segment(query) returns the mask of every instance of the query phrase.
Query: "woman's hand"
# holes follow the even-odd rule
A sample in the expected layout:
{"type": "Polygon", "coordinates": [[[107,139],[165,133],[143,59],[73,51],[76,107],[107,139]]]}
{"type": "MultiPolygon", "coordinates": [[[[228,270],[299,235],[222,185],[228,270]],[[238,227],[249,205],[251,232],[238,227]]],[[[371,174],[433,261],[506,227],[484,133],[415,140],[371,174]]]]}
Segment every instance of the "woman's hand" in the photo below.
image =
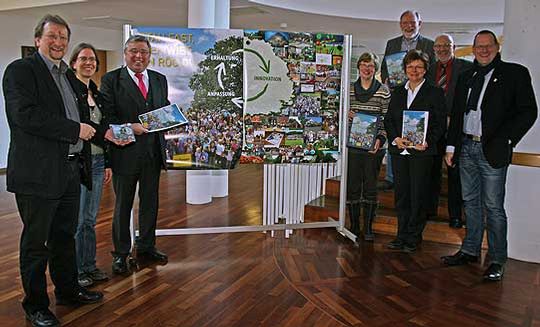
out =
{"type": "Polygon", "coordinates": [[[379,150],[381,142],[380,139],[376,139],[375,142],[375,143],[372,150],[367,152],[369,152],[369,153],[373,154],[377,153],[378,149],[379,150]]]}
{"type": "Polygon", "coordinates": [[[408,140],[404,138],[398,137],[396,137],[393,142],[394,142],[399,149],[404,149],[408,148],[411,142],[408,140]]]}
{"type": "Polygon", "coordinates": [[[111,181],[112,177],[112,169],[110,168],[105,168],[104,174],[104,178],[103,180],[104,184],[108,184],[111,181]]]}
{"type": "Polygon", "coordinates": [[[425,151],[428,147],[428,146],[427,142],[422,143],[424,144],[418,144],[414,146],[414,149],[418,151],[425,151]]]}

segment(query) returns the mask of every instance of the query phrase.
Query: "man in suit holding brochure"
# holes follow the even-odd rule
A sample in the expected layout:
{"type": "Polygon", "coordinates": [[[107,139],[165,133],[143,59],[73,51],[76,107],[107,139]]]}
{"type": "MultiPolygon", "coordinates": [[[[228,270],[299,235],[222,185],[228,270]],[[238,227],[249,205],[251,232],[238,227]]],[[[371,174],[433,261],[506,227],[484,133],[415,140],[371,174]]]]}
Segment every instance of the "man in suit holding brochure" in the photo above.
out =
{"type": "MultiPolygon", "coordinates": [[[[441,34],[435,38],[434,50],[436,59],[436,63],[432,64],[427,74],[427,78],[443,89],[445,95],[448,121],[450,116],[456,87],[458,78],[461,73],[472,67],[472,62],[455,57],[454,53],[455,49],[455,45],[452,37],[447,34],[441,34]]],[[[462,228],[462,205],[461,186],[459,172],[459,168],[448,166],[448,202],[449,226],[455,228],[462,228]]],[[[442,169],[442,164],[445,151],[446,141],[446,137],[442,137],[437,145],[440,150],[434,160],[432,169],[431,190],[428,206],[428,217],[438,215],[439,197],[441,189],[442,169]]]]}
{"type": "Polygon", "coordinates": [[[537,106],[529,72],[525,66],[502,61],[499,52],[500,46],[494,33],[488,30],[484,30],[477,33],[474,39],[473,48],[475,59],[473,68],[460,76],[457,85],[448,135],[448,142],[445,159],[448,165],[452,167],[459,159],[467,232],[460,250],[453,255],[442,257],[443,263],[450,266],[467,264],[478,261],[481,251],[484,228],[487,228],[488,250],[486,261],[488,267],[483,276],[485,280],[498,281],[503,278],[505,264],[507,260],[507,218],[504,207],[505,189],[507,172],[512,156],[512,150],[533,125],[537,117],[537,106]]]}
{"type": "Polygon", "coordinates": [[[71,31],[65,20],[56,15],[45,15],[37,25],[34,32],[37,52],[31,56],[14,61],[6,68],[3,80],[6,113],[11,132],[7,171],[7,190],[14,193],[23,226],[20,243],[20,273],[25,295],[22,303],[27,319],[35,326],[59,326],[60,322],[48,308],[47,280],[45,273],[48,265],[50,277],[55,287],[56,305],[88,304],[101,301],[103,293],[89,291],[78,285],[74,237],[78,220],[80,189],[80,183],[91,189],[91,165],[89,140],[93,138],[104,141],[105,129],[91,122],[81,83],[63,60],[68,47],[71,31]]]}
{"type": "MultiPolygon", "coordinates": [[[[155,248],[155,233],[159,201],[158,197],[160,173],[161,169],[166,168],[165,141],[162,133],[149,133],[139,122],[138,115],[170,104],[168,100],[167,78],[158,72],[147,69],[151,54],[151,46],[146,36],[134,35],[127,40],[124,47],[124,58],[127,66],[107,73],[102,79],[101,88],[105,101],[105,111],[110,123],[130,123],[137,141],[124,147],[111,147],[111,164],[113,172],[113,186],[116,197],[115,209],[113,219],[113,241],[114,245],[112,271],[117,274],[125,274],[128,270],[126,259],[130,255],[131,247],[130,219],[137,183],[139,183],[139,235],[135,241],[138,257],[143,256],[155,261],[166,262],[168,256],[155,248]]],[[[107,137],[111,137],[110,130],[107,137]]]]}
{"type": "MultiPolygon", "coordinates": [[[[431,65],[434,61],[433,44],[435,43],[430,39],[421,35],[420,30],[422,23],[421,15],[415,10],[405,10],[400,17],[400,28],[403,34],[387,41],[387,42],[381,67],[381,78],[382,82],[389,86],[392,91],[397,85],[389,85],[389,75],[387,61],[388,56],[401,52],[407,52],[414,49],[419,50],[428,55],[428,59],[431,65]]],[[[390,153],[387,153],[386,172],[385,180],[378,186],[379,189],[384,190],[392,189],[394,181],[392,167],[391,157],[390,153]]]]}

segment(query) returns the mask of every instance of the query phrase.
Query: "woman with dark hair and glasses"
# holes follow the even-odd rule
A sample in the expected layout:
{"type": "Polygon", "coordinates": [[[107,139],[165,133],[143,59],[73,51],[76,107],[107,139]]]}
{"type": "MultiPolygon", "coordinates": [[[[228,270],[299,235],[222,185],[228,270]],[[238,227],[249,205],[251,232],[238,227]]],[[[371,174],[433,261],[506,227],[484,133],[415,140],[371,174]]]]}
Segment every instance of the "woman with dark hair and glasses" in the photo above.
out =
{"type": "Polygon", "coordinates": [[[383,118],[387,111],[390,98],[390,92],[388,88],[375,79],[375,73],[379,67],[379,61],[375,54],[366,52],[361,55],[357,63],[360,78],[351,86],[350,105],[348,114],[349,122],[352,122],[357,113],[363,113],[377,118],[375,137],[370,149],[366,149],[350,146],[348,148],[347,196],[350,221],[350,231],[359,237],[360,231],[360,217],[363,210],[363,235],[365,241],[373,241],[372,223],[376,214],[377,204],[377,179],[385,151],[383,150],[386,140],[386,134],[383,123],[383,118]]]}
{"type": "MultiPolygon", "coordinates": [[[[96,239],[95,226],[101,198],[103,184],[111,182],[112,170],[107,165],[105,143],[92,139],[91,149],[92,165],[92,185],[91,190],[81,184],[80,206],[77,230],[75,235],[78,273],[78,282],[80,286],[91,286],[95,282],[107,280],[108,275],[96,267],[96,239]]],[[[71,68],[81,82],[80,87],[85,90],[86,100],[91,121],[100,126],[103,119],[102,104],[102,97],[91,78],[98,69],[99,63],[96,51],[92,45],[85,43],[80,43],[74,49],[69,62],[71,68]]]]}
{"type": "Polygon", "coordinates": [[[444,134],[446,127],[446,110],[443,90],[424,78],[430,60],[427,55],[418,50],[410,50],[403,59],[403,68],[409,80],[402,86],[398,86],[393,92],[384,122],[389,142],[389,150],[391,154],[395,186],[395,205],[397,213],[398,223],[397,237],[388,244],[388,248],[402,250],[406,252],[414,252],[417,246],[422,240],[422,234],[427,218],[426,205],[430,188],[430,172],[434,158],[437,153],[437,143],[444,134]],[[403,135],[402,131],[404,115],[413,116],[406,111],[422,111],[427,112],[427,130],[423,130],[424,126],[420,120],[416,128],[425,134],[425,142],[420,142],[410,135],[403,135]]]}

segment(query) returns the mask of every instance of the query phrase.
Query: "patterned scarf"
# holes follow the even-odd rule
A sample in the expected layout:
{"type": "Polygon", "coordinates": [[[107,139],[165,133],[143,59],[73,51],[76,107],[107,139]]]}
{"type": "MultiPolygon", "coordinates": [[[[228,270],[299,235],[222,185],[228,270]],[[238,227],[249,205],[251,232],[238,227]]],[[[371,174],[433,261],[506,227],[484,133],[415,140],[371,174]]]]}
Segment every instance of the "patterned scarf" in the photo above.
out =
{"type": "Polygon", "coordinates": [[[469,113],[472,109],[473,111],[477,110],[478,103],[483,86],[484,82],[485,75],[489,73],[493,69],[497,67],[501,62],[501,57],[499,52],[489,65],[481,66],[475,58],[474,63],[473,69],[474,73],[472,78],[467,81],[467,87],[471,89],[471,90],[467,104],[467,113],[469,113]]]}

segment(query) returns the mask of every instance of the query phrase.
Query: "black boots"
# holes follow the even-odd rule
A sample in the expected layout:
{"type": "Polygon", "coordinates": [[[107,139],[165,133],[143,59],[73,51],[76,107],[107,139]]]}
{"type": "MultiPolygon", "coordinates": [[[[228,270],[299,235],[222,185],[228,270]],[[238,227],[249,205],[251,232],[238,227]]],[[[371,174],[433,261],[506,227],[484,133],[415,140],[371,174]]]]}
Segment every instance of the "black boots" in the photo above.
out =
{"type": "Polygon", "coordinates": [[[348,204],[349,211],[350,225],[350,231],[358,237],[360,236],[360,217],[363,208],[363,227],[362,229],[365,241],[374,241],[374,234],[372,228],[373,220],[376,214],[377,204],[376,202],[370,202],[363,200],[362,203],[358,202],[348,204]]]}
{"type": "Polygon", "coordinates": [[[363,215],[363,224],[364,240],[369,241],[373,241],[374,239],[374,234],[372,228],[373,221],[375,217],[376,214],[377,204],[376,202],[372,203],[372,202],[365,201],[363,204],[363,210],[364,208],[363,215]]]}
{"type": "Polygon", "coordinates": [[[349,211],[350,225],[350,229],[351,233],[352,233],[358,237],[360,233],[360,222],[361,206],[360,202],[353,202],[348,205],[349,211]]]}

